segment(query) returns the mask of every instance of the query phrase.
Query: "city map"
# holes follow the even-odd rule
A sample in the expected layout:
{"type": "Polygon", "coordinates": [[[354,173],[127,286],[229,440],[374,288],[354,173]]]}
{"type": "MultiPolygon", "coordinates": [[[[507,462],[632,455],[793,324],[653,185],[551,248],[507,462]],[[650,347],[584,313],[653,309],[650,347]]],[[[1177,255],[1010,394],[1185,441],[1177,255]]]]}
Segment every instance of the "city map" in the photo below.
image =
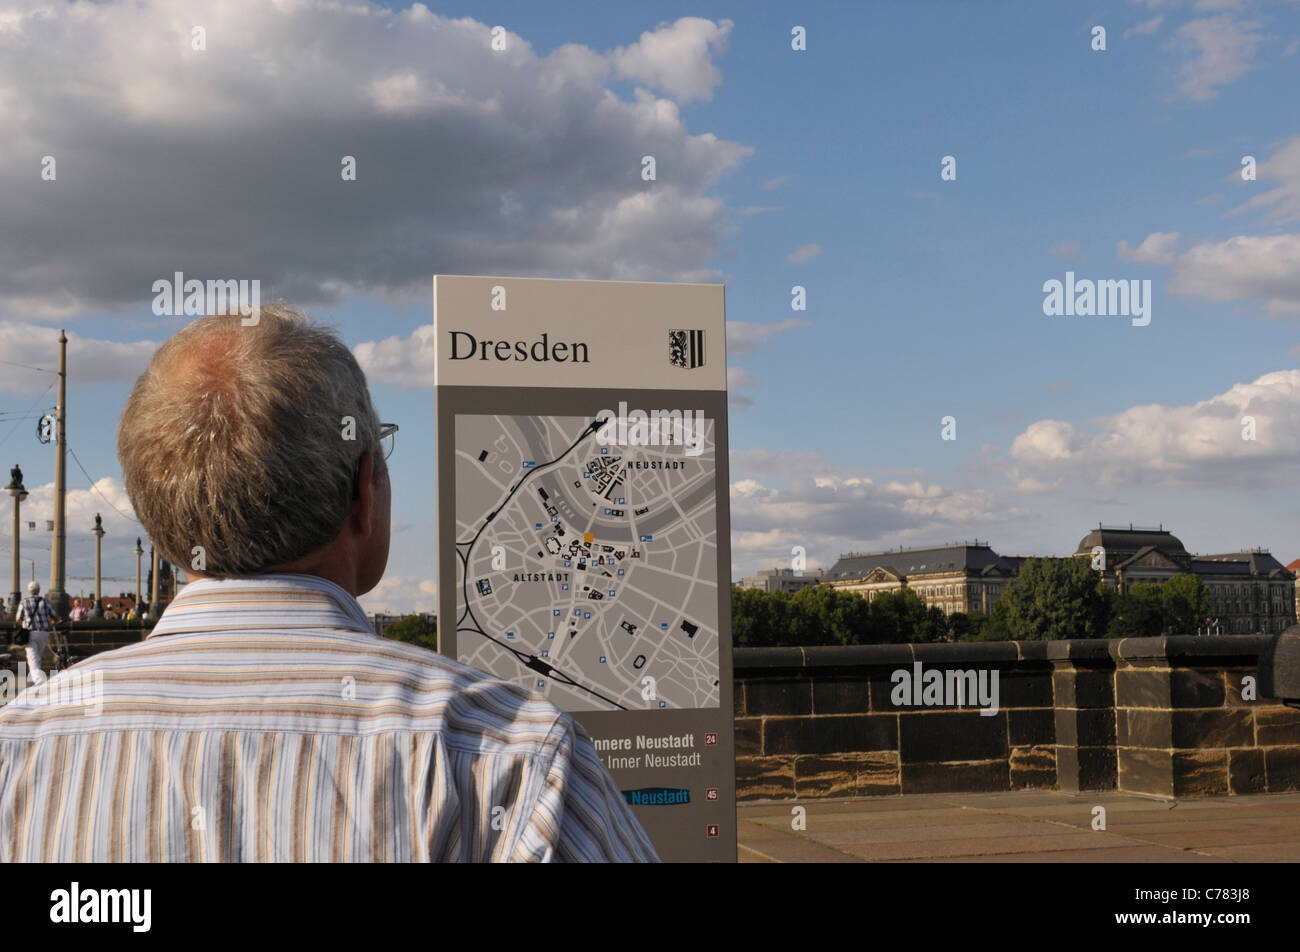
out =
{"type": "Polygon", "coordinates": [[[717,539],[714,421],[702,419],[689,447],[668,432],[654,445],[610,445],[599,440],[605,419],[573,416],[456,415],[455,427],[457,646],[459,660],[543,694],[564,711],[719,707],[717,539]]]}

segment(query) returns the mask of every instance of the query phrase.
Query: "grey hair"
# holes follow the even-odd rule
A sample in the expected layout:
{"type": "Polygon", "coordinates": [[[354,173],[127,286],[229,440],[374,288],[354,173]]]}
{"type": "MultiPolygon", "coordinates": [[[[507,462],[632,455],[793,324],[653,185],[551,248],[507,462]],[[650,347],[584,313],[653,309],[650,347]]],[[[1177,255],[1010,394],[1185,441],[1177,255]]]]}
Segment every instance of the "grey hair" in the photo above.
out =
{"type": "MultiPolygon", "coordinates": [[[[160,346],[131,393],[119,423],[117,445],[126,491],[136,512],[162,557],[184,567],[202,546],[202,574],[218,577],[258,574],[316,551],[336,538],[351,508],[353,475],[363,452],[378,450],[379,424],[360,365],[335,332],[278,303],[262,305],[257,323],[246,327],[238,314],[208,316],[192,322],[160,346]]],[[[374,480],[387,473],[382,452],[375,452],[374,480]]]]}
{"type": "Polygon", "coordinates": [[[40,593],[41,587],[35,580],[29,582],[27,586],[27,591],[31,594],[36,595],[40,593]]]}

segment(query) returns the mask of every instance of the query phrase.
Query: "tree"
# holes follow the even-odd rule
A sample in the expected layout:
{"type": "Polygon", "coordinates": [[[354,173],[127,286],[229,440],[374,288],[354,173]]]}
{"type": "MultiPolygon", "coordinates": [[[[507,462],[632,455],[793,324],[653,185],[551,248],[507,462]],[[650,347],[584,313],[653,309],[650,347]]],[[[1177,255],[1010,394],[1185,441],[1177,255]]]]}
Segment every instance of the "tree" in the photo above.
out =
{"type": "Polygon", "coordinates": [[[1000,598],[994,605],[992,613],[987,616],[979,610],[972,611],[967,617],[969,628],[965,633],[953,639],[965,642],[981,642],[1010,640],[1006,619],[1007,610],[1005,606],[1000,609],[1004,602],[1000,598]]]}
{"type": "Polygon", "coordinates": [[[807,640],[802,644],[845,645],[865,643],[870,624],[870,605],[860,594],[836,589],[826,585],[804,587],[791,598],[791,606],[804,617],[807,640]]]}
{"type": "Polygon", "coordinates": [[[969,616],[963,612],[957,611],[948,616],[948,626],[951,639],[955,642],[965,641],[972,630],[972,624],[969,616]]]}
{"type": "Polygon", "coordinates": [[[1211,600],[1209,591],[1200,578],[1189,574],[1181,574],[1167,580],[1160,589],[1160,599],[1163,610],[1164,624],[1171,634],[1182,635],[1194,634],[1197,628],[1206,624],[1210,610],[1211,600]]]}
{"type": "Polygon", "coordinates": [[[418,614],[412,614],[401,618],[385,626],[384,637],[399,641],[418,645],[434,651],[438,651],[437,627],[436,620],[430,619],[418,614]]]}
{"type": "Polygon", "coordinates": [[[877,594],[870,604],[870,643],[903,643],[915,640],[918,632],[928,634],[932,628],[927,623],[927,611],[923,601],[911,588],[904,588],[895,592],[884,592],[877,594]]]}
{"type": "Polygon", "coordinates": [[[1100,637],[1105,629],[1107,618],[1107,603],[1102,591],[1100,577],[1083,558],[1029,558],[1022,564],[1017,578],[1009,584],[1006,592],[995,606],[994,616],[1005,602],[1006,622],[1012,638],[1018,640],[1051,640],[1100,637]]]}
{"type": "Polygon", "coordinates": [[[1151,637],[1160,635],[1164,625],[1164,614],[1162,604],[1162,594],[1158,586],[1146,583],[1134,583],[1125,594],[1114,596],[1107,632],[1107,637],[1151,637]]]}
{"type": "Polygon", "coordinates": [[[945,642],[949,640],[948,618],[944,611],[937,606],[931,606],[925,609],[924,615],[914,626],[910,640],[916,643],[926,643],[945,642]]]}
{"type": "Polygon", "coordinates": [[[807,627],[802,618],[797,625],[792,622],[790,600],[783,592],[769,593],[761,590],[732,587],[732,622],[733,644],[738,647],[763,647],[799,644],[807,627]]]}

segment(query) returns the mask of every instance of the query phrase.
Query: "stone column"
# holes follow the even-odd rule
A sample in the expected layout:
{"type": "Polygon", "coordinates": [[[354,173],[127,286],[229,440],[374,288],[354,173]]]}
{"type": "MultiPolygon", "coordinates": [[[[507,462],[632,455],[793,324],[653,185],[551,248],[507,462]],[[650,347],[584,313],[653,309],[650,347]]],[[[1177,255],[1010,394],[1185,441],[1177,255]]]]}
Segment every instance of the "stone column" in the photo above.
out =
{"type": "Polygon", "coordinates": [[[95,523],[92,531],[95,536],[95,597],[92,617],[96,619],[103,619],[103,611],[101,585],[102,575],[101,550],[101,541],[105,531],[102,526],[101,514],[97,513],[95,517],[95,523]]]}
{"type": "Polygon", "coordinates": [[[137,537],[135,552],[137,560],[136,585],[134,592],[135,613],[137,621],[139,622],[144,603],[141,587],[141,561],[143,553],[143,549],[140,537],[137,537]]]}
{"type": "Polygon", "coordinates": [[[159,600],[159,557],[156,547],[151,544],[151,587],[149,607],[150,620],[155,623],[161,612],[161,606],[159,600]]]}
{"type": "Polygon", "coordinates": [[[15,616],[22,598],[20,563],[20,503],[29,495],[23,486],[21,469],[16,464],[11,471],[11,480],[5,489],[13,498],[13,511],[12,534],[13,541],[12,556],[11,593],[9,600],[9,615],[15,616]]]}
{"type": "Polygon", "coordinates": [[[1053,685],[1058,784],[1063,791],[1115,790],[1117,779],[1114,662],[1110,655],[1107,642],[1100,640],[1046,642],[1047,659],[1053,663],[1053,685]]]}

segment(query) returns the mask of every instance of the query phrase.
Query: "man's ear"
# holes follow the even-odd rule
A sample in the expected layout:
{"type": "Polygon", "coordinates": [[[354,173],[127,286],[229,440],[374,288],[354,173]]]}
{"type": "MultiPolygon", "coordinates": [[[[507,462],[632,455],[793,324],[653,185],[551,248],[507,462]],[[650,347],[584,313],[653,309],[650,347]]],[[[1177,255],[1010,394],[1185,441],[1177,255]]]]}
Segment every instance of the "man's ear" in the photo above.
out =
{"type": "Polygon", "coordinates": [[[372,451],[363,455],[360,465],[357,484],[357,496],[353,503],[353,515],[360,520],[358,528],[363,535],[368,535],[373,531],[375,515],[375,490],[373,482],[376,454],[372,451]]]}

